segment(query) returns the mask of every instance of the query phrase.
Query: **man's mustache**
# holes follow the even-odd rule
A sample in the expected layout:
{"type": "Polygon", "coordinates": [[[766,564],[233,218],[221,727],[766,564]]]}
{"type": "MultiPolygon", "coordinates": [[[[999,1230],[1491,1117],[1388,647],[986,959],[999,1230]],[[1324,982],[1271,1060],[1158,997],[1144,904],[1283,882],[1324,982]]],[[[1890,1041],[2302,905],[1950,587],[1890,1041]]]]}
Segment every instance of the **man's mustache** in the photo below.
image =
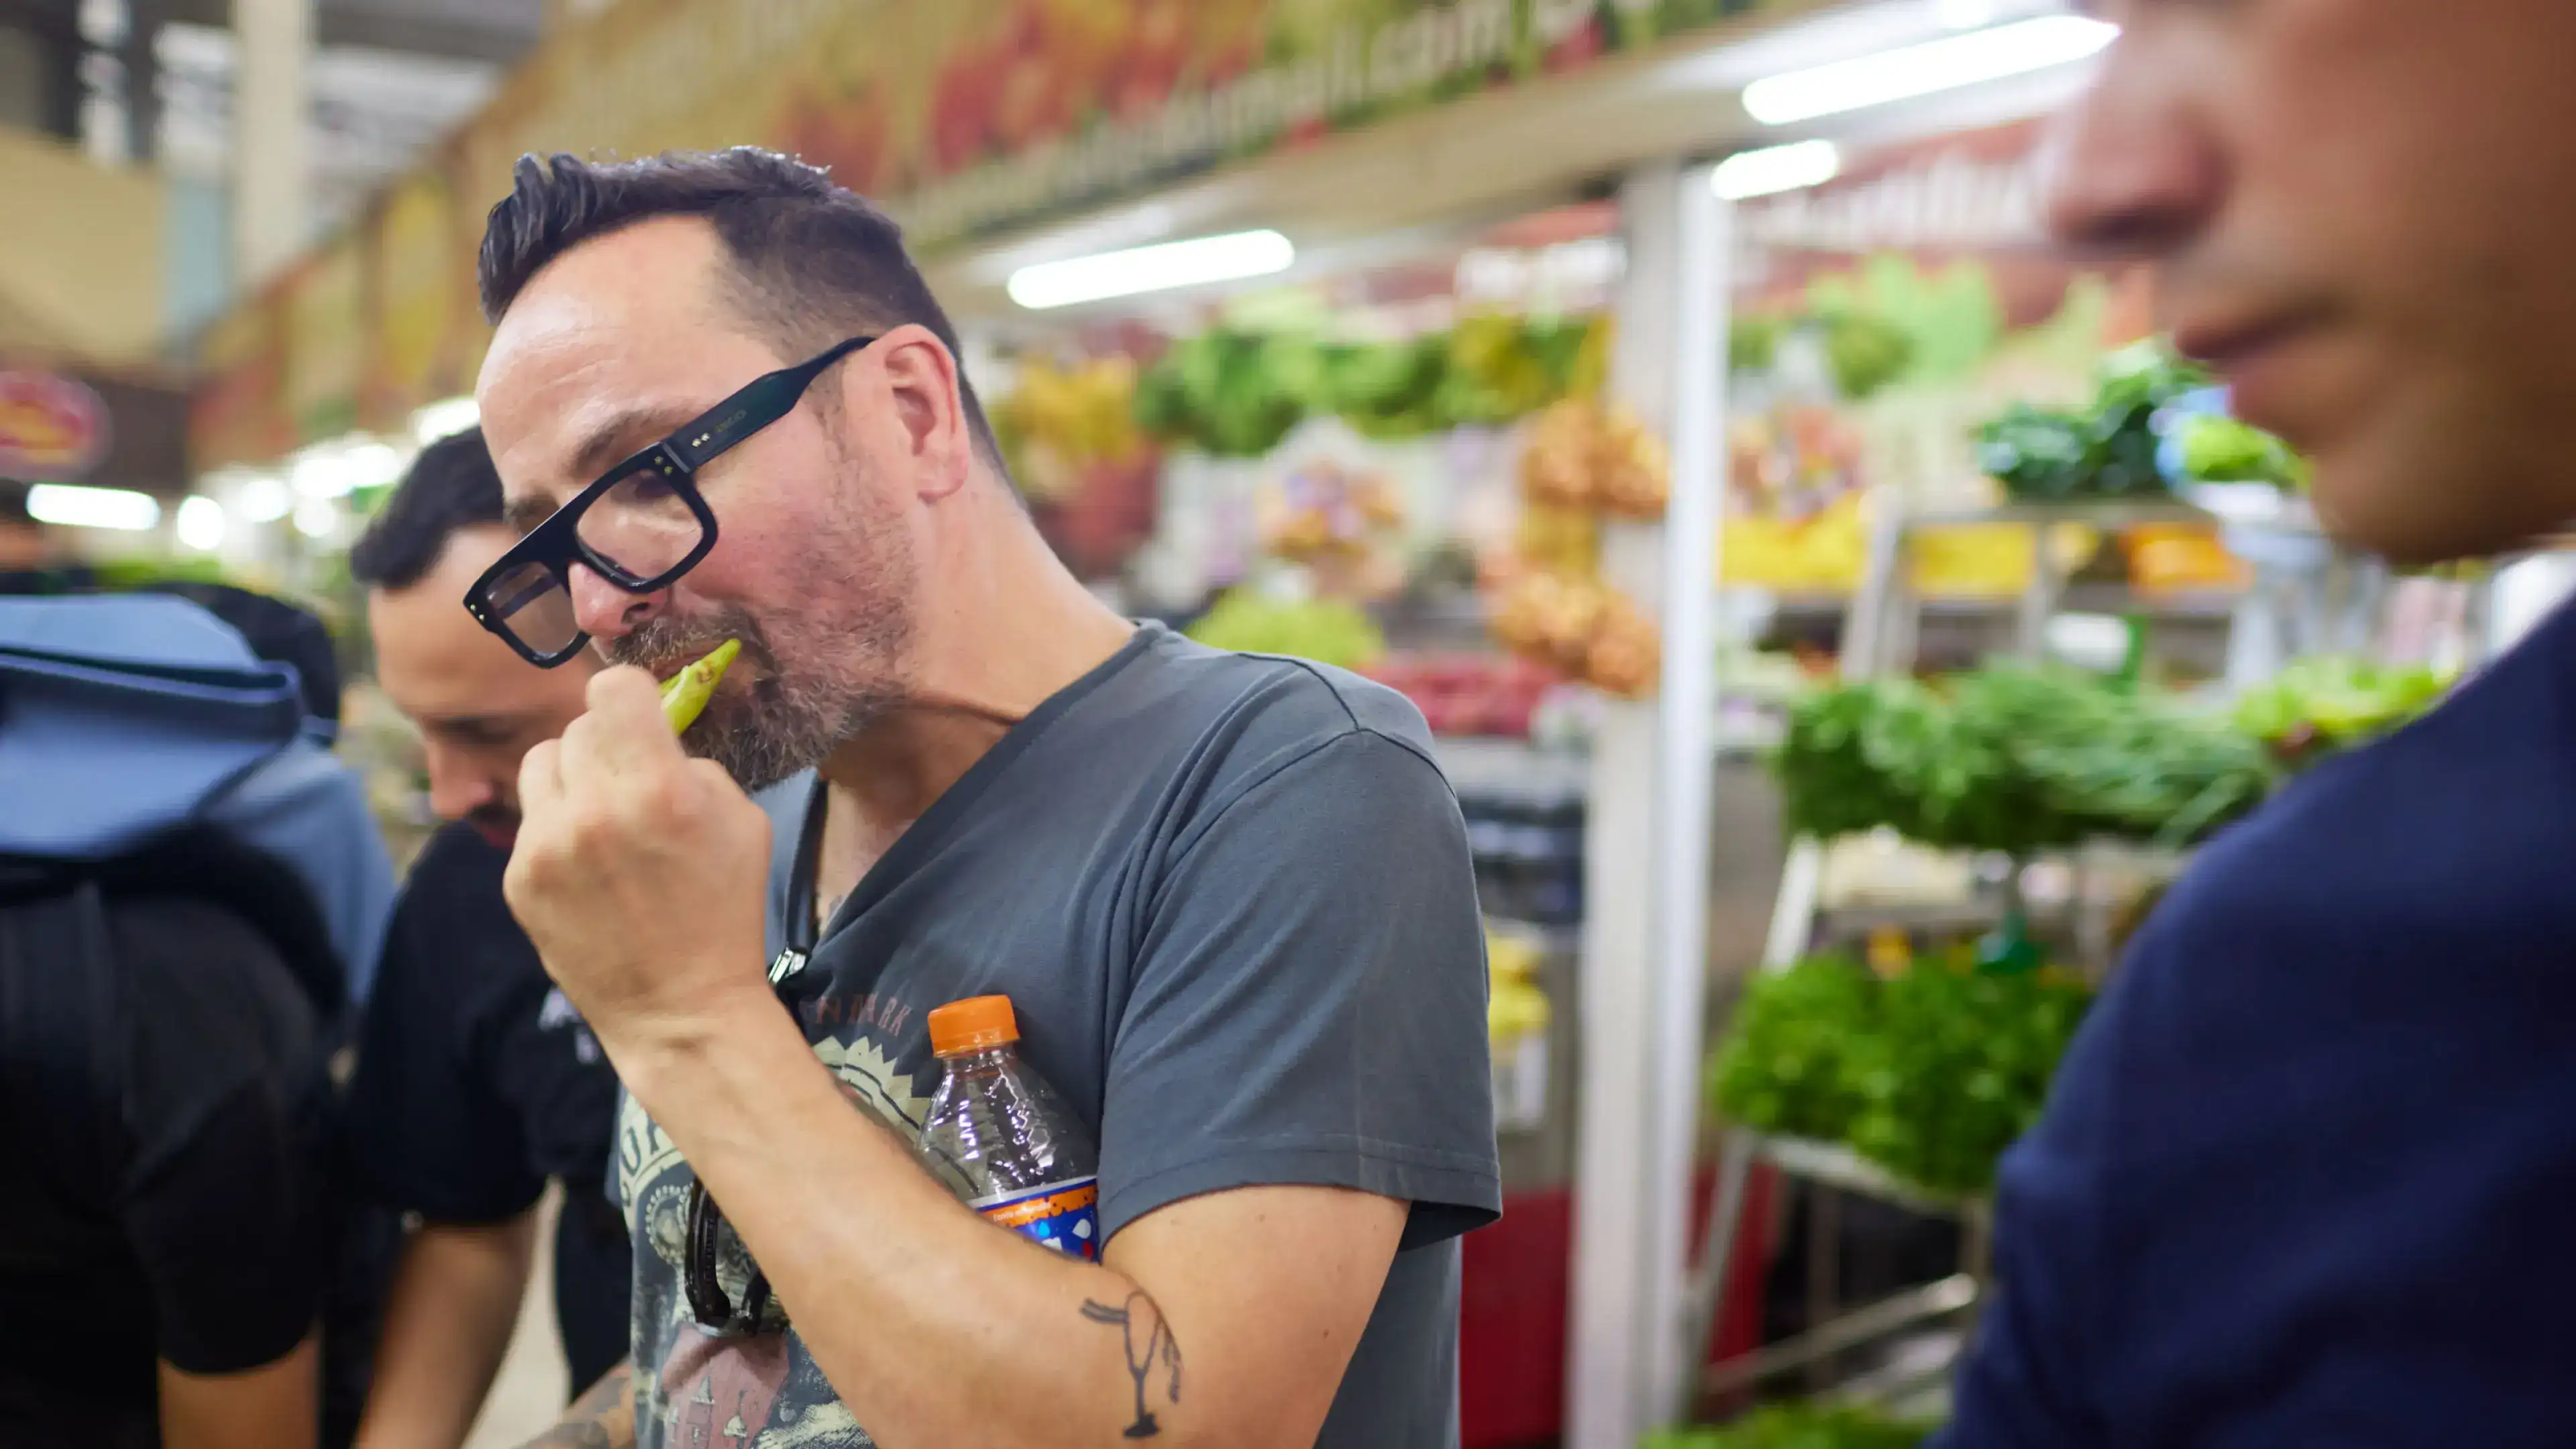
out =
{"type": "Polygon", "coordinates": [[[778,675],[777,660],[758,621],[745,611],[728,609],[707,617],[692,619],[658,618],[607,644],[605,652],[613,664],[637,666],[660,676],[702,657],[729,638],[740,640],[743,653],[766,678],[778,675]]]}

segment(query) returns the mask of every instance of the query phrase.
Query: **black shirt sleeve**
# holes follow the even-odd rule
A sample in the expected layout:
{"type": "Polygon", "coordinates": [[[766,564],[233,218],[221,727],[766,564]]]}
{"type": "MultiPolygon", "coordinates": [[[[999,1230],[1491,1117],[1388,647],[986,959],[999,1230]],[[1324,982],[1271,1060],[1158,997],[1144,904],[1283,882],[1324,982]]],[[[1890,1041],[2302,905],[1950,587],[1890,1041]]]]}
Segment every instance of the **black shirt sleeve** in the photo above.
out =
{"type": "Polygon", "coordinates": [[[212,904],[173,898],[120,906],[112,925],[129,995],[126,1118],[133,1148],[119,1210],[151,1304],[159,1355],[184,1371],[203,1374],[240,1371],[275,1361],[313,1331],[331,1247],[324,1226],[324,1174],[316,1121],[320,1090],[318,1030],[311,1008],[271,946],[246,923],[212,904]]]}
{"type": "MultiPolygon", "coordinates": [[[[507,1219],[535,1205],[545,1184],[533,1164],[520,1115],[503,1096],[483,1055],[491,1042],[484,1023],[508,1009],[510,978],[527,970],[511,953],[530,953],[500,894],[500,854],[453,830],[442,833],[416,864],[392,919],[365,1023],[346,1117],[350,1156],[365,1188],[385,1203],[438,1221],[484,1223],[507,1219]]],[[[532,1027],[538,1006],[525,1008],[532,1027]]]]}

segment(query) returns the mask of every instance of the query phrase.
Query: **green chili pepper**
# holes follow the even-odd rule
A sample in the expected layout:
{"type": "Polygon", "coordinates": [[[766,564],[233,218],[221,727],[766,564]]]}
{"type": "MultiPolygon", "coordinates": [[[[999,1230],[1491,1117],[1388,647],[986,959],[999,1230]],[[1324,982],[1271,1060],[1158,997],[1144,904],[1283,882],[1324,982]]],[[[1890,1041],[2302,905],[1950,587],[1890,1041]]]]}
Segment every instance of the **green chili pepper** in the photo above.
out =
{"type": "Polygon", "coordinates": [[[739,639],[728,639],[715,649],[664,681],[661,687],[661,706],[675,735],[684,733],[700,716],[741,647],[739,639]]]}

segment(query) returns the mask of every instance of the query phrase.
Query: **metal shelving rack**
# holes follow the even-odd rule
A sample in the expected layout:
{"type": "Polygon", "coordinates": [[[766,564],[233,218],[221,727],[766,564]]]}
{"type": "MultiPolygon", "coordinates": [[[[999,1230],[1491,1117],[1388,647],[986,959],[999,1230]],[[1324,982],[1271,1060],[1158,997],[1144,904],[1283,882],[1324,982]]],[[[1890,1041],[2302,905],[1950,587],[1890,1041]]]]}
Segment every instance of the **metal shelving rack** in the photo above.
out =
{"type": "MultiPolygon", "coordinates": [[[[2016,604],[2015,654],[2033,660],[2045,655],[2048,625],[2066,603],[2068,582],[2046,545],[2049,527],[2077,523],[2107,532],[2157,522],[2223,523],[2257,543],[2254,585],[2228,606],[2227,685],[2232,689],[2269,676],[2295,654],[2360,648],[2371,636],[2392,588],[2387,568],[2327,544],[2304,504],[2292,499],[2267,518],[2226,518],[2176,499],[1941,511],[1882,506],[1873,524],[1864,575],[1845,619],[1841,673],[1854,680],[1912,668],[1926,601],[1909,586],[1907,544],[1922,528],[2018,522],[2039,530],[2032,579],[2016,604]]],[[[1810,1325],[1806,1332],[1698,1373],[1686,1387],[1675,1420],[1689,1421],[1705,1401],[1802,1371],[1813,1389],[1831,1388],[1833,1361],[1856,1348],[1974,1312],[1988,1284],[1989,1212],[1984,1200],[1945,1198],[1896,1179],[1841,1145],[1728,1132],[1685,1304],[1686,1362],[1702,1361],[1728,1276],[1753,1164],[1766,1163],[1815,1194],[1814,1237],[1832,1236],[1841,1194],[1858,1195],[1962,1223],[1962,1253],[1957,1273],[1858,1307],[1839,1311],[1831,1267],[1810,1258],[1810,1325]]],[[[1819,928],[1823,851],[1816,841],[1801,839],[1789,851],[1759,969],[1781,971],[1805,955],[1819,928]]],[[[2078,937],[2108,960],[2107,926],[2088,930],[2081,911],[2084,852],[2076,852],[2078,937]]],[[[2492,603],[2483,588],[2472,592],[2469,636],[2483,645],[2492,603]]],[[[2193,612],[2212,612],[2204,599],[2193,612]]]]}

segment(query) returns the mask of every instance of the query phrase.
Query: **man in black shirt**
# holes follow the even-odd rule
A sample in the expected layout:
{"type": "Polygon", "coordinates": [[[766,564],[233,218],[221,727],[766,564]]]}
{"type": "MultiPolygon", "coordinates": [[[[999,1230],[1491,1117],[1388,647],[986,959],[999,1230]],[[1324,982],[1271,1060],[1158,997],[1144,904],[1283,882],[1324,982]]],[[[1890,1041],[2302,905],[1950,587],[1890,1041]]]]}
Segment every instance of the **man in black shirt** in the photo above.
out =
{"type": "Polygon", "coordinates": [[[51,1053],[27,1034],[63,1023],[33,997],[98,986],[99,963],[68,960],[61,940],[37,935],[0,885],[0,1156],[10,1164],[0,1203],[0,1444],[145,1449],[164,1444],[310,1449],[319,1426],[317,1333],[328,1265],[324,1178],[308,1115],[322,1017],[271,940],[245,916],[167,879],[104,892],[107,955],[118,974],[105,999],[140,1007],[87,1016],[115,1102],[95,1105],[122,1129],[98,1138],[112,1147],[96,1173],[72,1171],[60,1139],[64,1110],[35,1073],[51,1053]]]}
{"type": "Polygon", "coordinates": [[[557,1315],[575,1388],[589,1384],[625,1353],[628,1269],[625,1230],[602,1190],[616,1105],[616,1079],[593,1038],[550,981],[502,898],[501,881],[516,823],[515,781],[521,756],[582,712],[586,667],[548,672],[527,665],[456,607],[470,582],[514,540],[501,521],[502,491],[479,432],[469,430],[429,446],[351,555],[352,572],[366,586],[381,685],[424,735],[433,809],[449,821],[415,864],[389,930],[351,1093],[349,1136],[360,1177],[388,1202],[420,1217],[395,1280],[360,1445],[367,1449],[454,1449],[468,1431],[503,1356],[523,1297],[534,1240],[534,1207],[550,1177],[567,1189],[555,1246],[557,1315]]]}

